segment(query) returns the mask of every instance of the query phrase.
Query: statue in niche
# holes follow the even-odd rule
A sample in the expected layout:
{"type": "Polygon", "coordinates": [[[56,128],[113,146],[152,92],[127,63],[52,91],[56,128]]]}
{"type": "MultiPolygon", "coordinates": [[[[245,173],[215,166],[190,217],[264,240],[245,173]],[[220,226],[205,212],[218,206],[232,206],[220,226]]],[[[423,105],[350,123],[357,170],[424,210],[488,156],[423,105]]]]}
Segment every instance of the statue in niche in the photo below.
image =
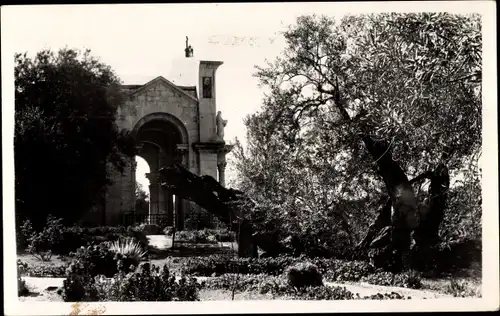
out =
{"type": "Polygon", "coordinates": [[[224,129],[227,124],[227,120],[222,119],[221,112],[222,111],[218,111],[217,113],[216,120],[217,135],[222,141],[224,138],[224,129]]]}

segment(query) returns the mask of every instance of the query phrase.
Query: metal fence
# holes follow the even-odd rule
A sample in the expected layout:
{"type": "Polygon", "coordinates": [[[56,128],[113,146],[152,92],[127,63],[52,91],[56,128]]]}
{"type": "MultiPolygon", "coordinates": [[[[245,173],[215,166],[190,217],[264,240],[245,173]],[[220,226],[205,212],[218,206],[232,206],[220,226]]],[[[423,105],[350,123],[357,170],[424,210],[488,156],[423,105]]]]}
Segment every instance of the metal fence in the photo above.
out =
{"type": "Polygon", "coordinates": [[[167,214],[144,214],[128,213],[130,214],[125,214],[123,217],[123,225],[127,226],[131,226],[139,224],[155,224],[161,226],[166,226],[168,225],[167,218],[167,214]]]}

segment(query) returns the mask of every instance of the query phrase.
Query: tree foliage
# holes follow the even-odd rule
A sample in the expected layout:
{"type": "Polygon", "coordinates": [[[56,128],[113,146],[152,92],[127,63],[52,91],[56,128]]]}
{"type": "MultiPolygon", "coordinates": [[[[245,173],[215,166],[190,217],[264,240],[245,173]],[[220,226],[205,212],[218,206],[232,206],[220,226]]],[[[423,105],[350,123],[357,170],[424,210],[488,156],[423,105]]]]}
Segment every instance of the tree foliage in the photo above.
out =
{"type": "Polygon", "coordinates": [[[148,215],[149,213],[149,196],[147,192],[143,190],[143,186],[138,182],[136,182],[135,199],[136,197],[135,208],[135,212],[138,214],[148,215]]]}
{"type": "Polygon", "coordinates": [[[43,223],[47,214],[65,218],[69,221],[78,220],[81,213],[99,201],[110,178],[108,164],[121,170],[126,166],[125,156],[133,154],[134,149],[130,137],[125,133],[119,132],[115,123],[116,108],[123,100],[123,95],[119,88],[120,81],[111,68],[90,55],[90,51],[81,52],[70,49],[63,49],[56,53],[49,50],[41,51],[32,58],[25,54],[15,54],[15,134],[14,138],[16,214],[33,219],[33,223],[43,223]]]}
{"type": "MultiPolygon", "coordinates": [[[[301,234],[309,226],[330,228],[330,233],[340,231],[358,239],[357,231],[366,229],[387,190],[377,164],[387,152],[409,180],[444,163],[454,175],[478,161],[481,150],[481,55],[482,43],[479,17],[443,13],[401,14],[347,15],[337,22],[329,17],[303,16],[284,33],[286,45],[283,54],[263,67],[257,67],[256,75],[267,92],[261,111],[246,118],[248,144],[245,151],[237,142],[235,154],[241,189],[251,193],[259,203],[270,206],[266,219],[280,224],[281,232],[301,234]],[[368,135],[373,141],[386,143],[387,150],[379,157],[373,157],[363,137],[368,135]]],[[[417,198],[426,192],[419,183],[414,189],[417,198]]]]}

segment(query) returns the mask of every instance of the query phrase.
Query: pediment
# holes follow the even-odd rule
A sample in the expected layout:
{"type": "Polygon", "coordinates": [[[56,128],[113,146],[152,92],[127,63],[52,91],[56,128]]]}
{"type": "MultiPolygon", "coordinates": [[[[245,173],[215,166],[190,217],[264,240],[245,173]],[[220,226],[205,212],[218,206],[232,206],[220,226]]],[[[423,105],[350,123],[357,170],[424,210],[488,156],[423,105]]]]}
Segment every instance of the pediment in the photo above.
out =
{"type": "Polygon", "coordinates": [[[159,76],[145,84],[139,88],[133,91],[131,95],[133,96],[137,96],[139,95],[158,84],[161,84],[174,91],[178,92],[181,96],[189,99],[196,102],[199,101],[195,97],[179,87],[170,81],[161,76],[159,76]]]}

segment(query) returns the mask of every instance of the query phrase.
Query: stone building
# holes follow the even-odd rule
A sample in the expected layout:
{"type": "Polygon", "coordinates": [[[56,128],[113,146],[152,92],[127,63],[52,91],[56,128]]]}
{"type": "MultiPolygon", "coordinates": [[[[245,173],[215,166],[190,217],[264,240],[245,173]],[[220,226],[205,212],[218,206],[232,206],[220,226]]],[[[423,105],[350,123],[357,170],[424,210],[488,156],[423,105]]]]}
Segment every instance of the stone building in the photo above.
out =
{"type": "MultiPolygon", "coordinates": [[[[224,142],[221,131],[217,129],[216,84],[216,71],[223,63],[219,61],[196,60],[193,56],[193,50],[186,42],[185,57],[174,62],[170,81],[160,76],[142,85],[124,85],[123,89],[128,93],[129,99],[118,109],[117,124],[120,129],[130,130],[136,141],[139,156],[145,159],[149,165],[150,173],[146,175],[149,180],[150,204],[150,217],[146,220],[153,224],[161,219],[167,226],[172,226],[175,217],[177,227],[183,229],[185,216],[190,212],[199,212],[200,208],[191,202],[176,197],[160,185],[158,170],[173,163],[180,163],[193,173],[200,175],[210,175],[224,185],[226,163],[225,156],[232,148],[224,142]]],[[[114,170],[114,183],[108,188],[103,211],[101,218],[101,225],[116,225],[123,224],[125,218],[134,213],[136,160],[132,158],[123,175],[114,170]]]]}

